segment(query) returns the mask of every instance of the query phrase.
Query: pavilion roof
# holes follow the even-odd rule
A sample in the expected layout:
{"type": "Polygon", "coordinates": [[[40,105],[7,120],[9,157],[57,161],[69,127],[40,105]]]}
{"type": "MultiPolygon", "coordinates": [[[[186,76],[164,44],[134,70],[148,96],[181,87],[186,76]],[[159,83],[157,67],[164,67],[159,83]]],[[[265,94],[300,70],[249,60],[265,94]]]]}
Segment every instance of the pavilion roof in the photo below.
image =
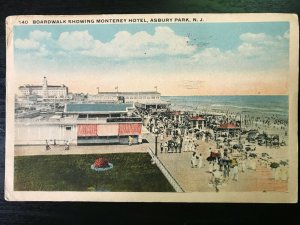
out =
{"type": "Polygon", "coordinates": [[[241,128],[236,126],[236,125],[228,123],[224,123],[226,124],[220,124],[218,127],[218,129],[239,129],[241,128]]]}
{"type": "Polygon", "coordinates": [[[171,114],[175,115],[179,115],[184,114],[180,111],[172,111],[171,114]]]}

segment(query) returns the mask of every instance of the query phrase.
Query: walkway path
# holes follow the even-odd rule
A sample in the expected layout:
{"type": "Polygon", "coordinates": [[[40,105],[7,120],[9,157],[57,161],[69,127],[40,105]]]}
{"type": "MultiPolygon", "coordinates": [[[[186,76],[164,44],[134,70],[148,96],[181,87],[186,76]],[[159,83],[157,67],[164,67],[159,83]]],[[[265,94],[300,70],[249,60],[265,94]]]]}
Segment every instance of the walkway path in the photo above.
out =
{"type": "Polygon", "coordinates": [[[142,152],[146,153],[147,152],[149,147],[149,143],[144,143],[140,145],[134,145],[130,146],[126,145],[109,145],[87,146],[70,146],[70,150],[64,150],[64,146],[51,146],[51,150],[45,150],[45,146],[16,146],[15,149],[15,156],[38,155],[57,155],[80,154],[100,154],[105,153],[103,154],[110,153],[131,153],[142,152]]]}

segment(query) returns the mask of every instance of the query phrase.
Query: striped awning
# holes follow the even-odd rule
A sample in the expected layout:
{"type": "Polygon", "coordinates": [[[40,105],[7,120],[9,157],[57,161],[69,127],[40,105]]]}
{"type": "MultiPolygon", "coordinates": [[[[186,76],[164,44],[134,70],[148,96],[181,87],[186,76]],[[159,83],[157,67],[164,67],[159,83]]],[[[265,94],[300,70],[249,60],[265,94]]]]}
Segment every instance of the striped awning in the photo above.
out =
{"type": "Polygon", "coordinates": [[[101,125],[97,125],[97,135],[100,136],[117,136],[118,134],[119,129],[119,125],[117,124],[99,124],[101,125]]]}
{"type": "Polygon", "coordinates": [[[79,124],[77,128],[77,135],[80,136],[97,136],[97,125],[95,124],[79,124]]]}
{"type": "Polygon", "coordinates": [[[80,137],[85,137],[90,136],[88,137],[103,136],[108,136],[129,135],[139,135],[141,134],[142,126],[140,123],[121,123],[119,124],[78,124],[77,131],[77,135],[80,137]]]}
{"type": "Polygon", "coordinates": [[[119,135],[139,135],[141,134],[141,130],[142,126],[143,125],[136,123],[132,124],[119,124],[119,135]]]}

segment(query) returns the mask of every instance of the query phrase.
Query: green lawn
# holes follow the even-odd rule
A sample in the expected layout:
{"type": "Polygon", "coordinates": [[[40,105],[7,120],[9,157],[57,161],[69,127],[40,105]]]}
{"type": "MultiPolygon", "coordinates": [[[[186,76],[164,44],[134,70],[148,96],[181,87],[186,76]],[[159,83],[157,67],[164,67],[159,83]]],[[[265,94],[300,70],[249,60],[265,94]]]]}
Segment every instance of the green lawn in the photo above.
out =
{"type": "Polygon", "coordinates": [[[124,192],[173,192],[175,191],[157,167],[149,162],[151,158],[147,153],[126,153],[124,154],[113,154],[73,155],[34,156],[21,156],[15,157],[15,172],[14,187],[15,191],[110,191],[115,192],[119,191],[124,192]],[[113,169],[102,172],[93,171],[90,167],[98,157],[106,157],[113,165],[113,169]]]}

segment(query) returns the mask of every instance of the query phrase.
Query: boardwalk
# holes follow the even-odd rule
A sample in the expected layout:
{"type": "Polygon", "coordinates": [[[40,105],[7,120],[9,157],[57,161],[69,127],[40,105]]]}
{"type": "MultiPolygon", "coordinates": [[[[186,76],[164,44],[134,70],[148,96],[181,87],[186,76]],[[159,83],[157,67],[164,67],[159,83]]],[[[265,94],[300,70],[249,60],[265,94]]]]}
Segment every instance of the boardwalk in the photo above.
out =
{"type": "MultiPolygon", "coordinates": [[[[191,158],[192,154],[191,152],[173,153],[161,153],[159,152],[158,156],[161,161],[183,189],[186,192],[210,192],[215,190],[208,185],[211,177],[211,175],[208,171],[208,164],[206,160],[205,160],[208,156],[209,152],[208,151],[209,147],[214,147],[213,143],[209,143],[198,141],[199,145],[197,152],[202,153],[204,160],[204,168],[191,168],[191,158]]],[[[239,177],[238,181],[229,180],[228,184],[227,184],[220,188],[220,191],[233,192],[264,191],[274,191],[287,192],[288,188],[288,185],[286,181],[275,181],[272,177],[270,168],[267,168],[257,164],[256,172],[248,169],[244,172],[239,172],[239,177]]],[[[277,155],[281,155],[278,152],[277,155]]]]}

